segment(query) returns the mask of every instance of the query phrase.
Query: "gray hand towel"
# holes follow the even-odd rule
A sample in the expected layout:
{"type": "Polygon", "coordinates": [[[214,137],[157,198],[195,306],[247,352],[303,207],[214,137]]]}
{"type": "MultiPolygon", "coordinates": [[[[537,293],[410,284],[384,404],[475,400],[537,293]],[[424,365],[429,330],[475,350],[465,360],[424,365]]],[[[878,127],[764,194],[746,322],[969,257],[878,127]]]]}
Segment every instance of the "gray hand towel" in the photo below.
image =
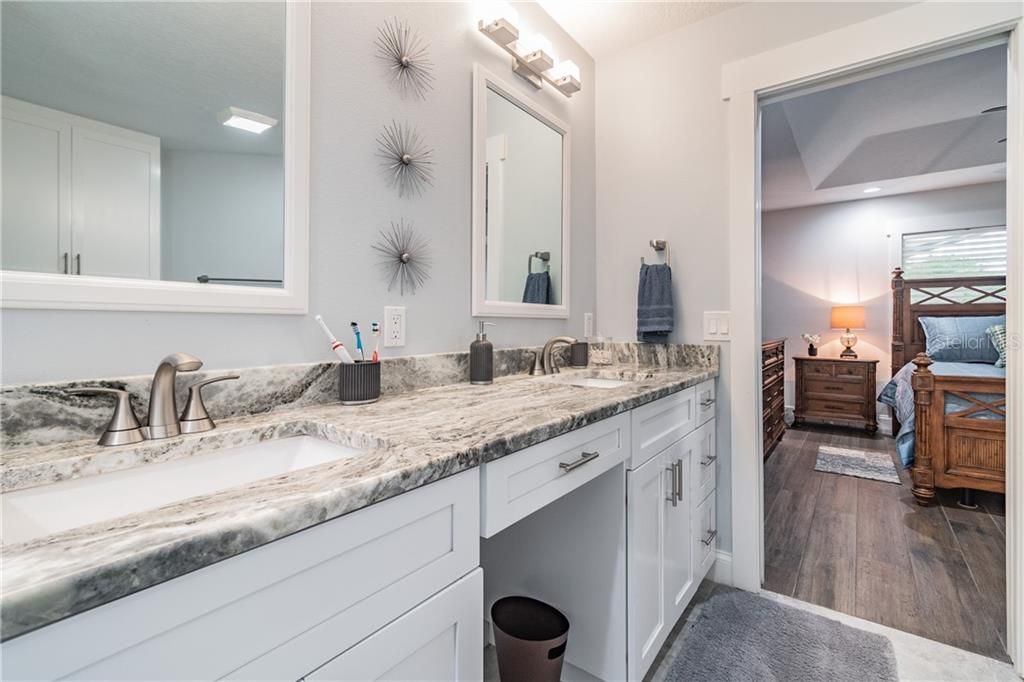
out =
{"type": "Polygon", "coordinates": [[[670,266],[662,264],[649,265],[643,264],[640,270],[638,291],[637,334],[638,342],[667,343],[669,334],[674,328],[674,310],[670,266]]]}
{"type": "Polygon", "coordinates": [[[528,275],[525,286],[522,302],[526,303],[543,304],[552,304],[552,296],[551,283],[549,273],[545,272],[532,273],[528,275]]]}

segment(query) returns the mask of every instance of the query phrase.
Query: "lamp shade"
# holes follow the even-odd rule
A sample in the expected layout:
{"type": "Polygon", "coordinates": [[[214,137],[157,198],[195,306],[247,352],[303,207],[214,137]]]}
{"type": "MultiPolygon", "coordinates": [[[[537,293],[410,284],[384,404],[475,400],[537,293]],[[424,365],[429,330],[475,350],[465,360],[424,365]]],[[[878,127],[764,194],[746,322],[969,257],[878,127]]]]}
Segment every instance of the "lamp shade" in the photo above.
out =
{"type": "Polygon", "coordinates": [[[831,310],[831,327],[834,329],[865,329],[865,310],[864,306],[833,306],[831,310]]]}

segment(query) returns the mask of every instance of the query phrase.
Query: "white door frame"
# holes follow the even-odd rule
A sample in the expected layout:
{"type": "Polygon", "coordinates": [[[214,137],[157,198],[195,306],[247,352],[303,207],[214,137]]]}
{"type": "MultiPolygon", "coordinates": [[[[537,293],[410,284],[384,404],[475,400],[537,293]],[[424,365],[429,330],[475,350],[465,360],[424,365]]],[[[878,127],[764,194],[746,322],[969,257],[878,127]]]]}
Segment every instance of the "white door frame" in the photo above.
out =
{"type": "MultiPolygon", "coordinates": [[[[925,2],[725,65],[722,71],[722,96],[728,103],[730,202],[730,301],[734,332],[729,350],[732,373],[732,465],[733,583],[739,588],[760,592],[764,568],[760,361],[761,326],[760,309],[760,209],[758,155],[758,96],[846,74],[893,60],[987,36],[1010,32],[1008,73],[1007,218],[1009,259],[1008,290],[1019,293],[1024,283],[1024,101],[1024,24],[1020,3],[981,3],[970,6],[925,2]]],[[[1024,468],[1016,457],[1007,456],[1007,552],[1008,650],[1018,674],[1024,674],[1024,562],[1024,468]]],[[[1024,296],[1011,296],[1007,306],[1008,332],[1012,340],[1007,371],[1007,453],[1022,453],[1024,442],[1024,296]]]]}

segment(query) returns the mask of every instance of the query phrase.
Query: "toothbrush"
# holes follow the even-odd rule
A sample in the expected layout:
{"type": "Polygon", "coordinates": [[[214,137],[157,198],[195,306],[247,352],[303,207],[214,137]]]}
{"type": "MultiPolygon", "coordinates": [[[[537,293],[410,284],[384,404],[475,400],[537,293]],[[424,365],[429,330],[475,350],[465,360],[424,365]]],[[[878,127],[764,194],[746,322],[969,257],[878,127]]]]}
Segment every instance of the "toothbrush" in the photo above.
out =
{"type": "Polygon", "coordinates": [[[380,326],[378,322],[371,322],[371,331],[375,339],[375,347],[371,357],[373,362],[379,362],[380,356],[379,352],[380,342],[379,338],[380,336],[380,326]]]}
{"type": "Polygon", "coordinates": [[[350,325],[353,331],[356,341],[355,348],[359,353],[361,361],[365,361],[365,357],[359,328],[358,323],[353,321],[350,325]]]}
{"type": "Polygon", "coordinates": [[[331,349],[339,358],[342,363],[349,364],[353,364],[354,360],[345,348],[342,343],[338,342],[320,315],[316,315],[315,319],[319,324],[331,344],[331,349]]]}

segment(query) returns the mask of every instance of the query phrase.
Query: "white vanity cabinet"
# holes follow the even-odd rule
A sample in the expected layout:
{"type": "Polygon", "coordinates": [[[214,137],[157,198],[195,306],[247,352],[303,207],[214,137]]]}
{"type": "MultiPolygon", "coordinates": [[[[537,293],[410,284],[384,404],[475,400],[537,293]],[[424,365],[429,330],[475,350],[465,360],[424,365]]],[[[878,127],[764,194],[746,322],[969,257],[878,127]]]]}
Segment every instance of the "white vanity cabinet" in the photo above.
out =
{"type": "Polygon", "coordinates": [[[651,403],[633,411],[633,468],[627,472],[628,679],[640,680],[648,670],[674,626],[715,561],[715,455],[714,383],[713,379],[698,386],[651,403]],[[644,444],[655,444],[662,448],[657,454],[645,456],[644,444]]]}
{"type": "Polygon", "coordinates": [[[2,167],[4,180],[2,204],[3,269],[46,273],[160,279],[160,138],[10,98],[4,96],[2,167]]]}

